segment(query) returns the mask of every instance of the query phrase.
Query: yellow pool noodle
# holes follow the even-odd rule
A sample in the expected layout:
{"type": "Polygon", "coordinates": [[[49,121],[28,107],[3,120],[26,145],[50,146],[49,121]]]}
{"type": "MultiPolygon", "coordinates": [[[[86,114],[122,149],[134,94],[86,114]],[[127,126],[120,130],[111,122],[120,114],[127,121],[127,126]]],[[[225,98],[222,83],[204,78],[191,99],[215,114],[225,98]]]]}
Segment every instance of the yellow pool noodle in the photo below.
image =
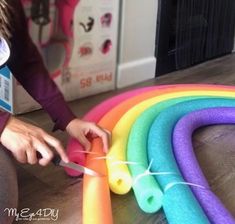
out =
{"type": "Polygon", "coordinates": [[[108,159],[106,160],[108,171],[108,176],[110,188],[114,193],[120,194],[124,194],[128,193],[131,188],[132,184],[132,178],[127,166],[124,162],[126,161],[126,150],[128,138],[132,125],[141,113],[153,105],[161,102],[167,100],[180,97],[195,96],[201,96],[222,97],[220,98],[229,97],[235,97],[235,92],[227,90],[209,90],[205,88],[205,90],[201,90],[191,91],[183,91],[164,94],[158,95],[149,99],[143,101],[139,103],[132,107],[129,111],[125,113],[117,123],[112,131],[112,144],[109,151],[108,156],[107,154],[108,159]]]}

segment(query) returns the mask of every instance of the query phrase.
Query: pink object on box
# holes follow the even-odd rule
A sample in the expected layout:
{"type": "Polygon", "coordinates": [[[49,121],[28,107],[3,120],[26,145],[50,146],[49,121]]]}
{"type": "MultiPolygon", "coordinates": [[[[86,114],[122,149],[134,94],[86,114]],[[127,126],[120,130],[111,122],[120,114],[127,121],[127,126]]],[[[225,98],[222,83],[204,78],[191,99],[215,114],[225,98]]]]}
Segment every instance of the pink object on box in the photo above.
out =
{"type": "Polygon", "coordinates": [[[103,54],[107,54],[109,51],[110,53],[110,51],[112,47],[112,41],[110,39],[106,39],[108,40],[105,40],[101,47],[101,51],[103,54]]]}
{"type": "Polygon", "coordinates": [[[59,16],[59,20],[62,30],[66,36],[72,38],[73,36],[72,28],[74,11],[77,4],[78,4],[79,0],[57,0],[56,3],[57,8],[58,6],[59,16]]]}

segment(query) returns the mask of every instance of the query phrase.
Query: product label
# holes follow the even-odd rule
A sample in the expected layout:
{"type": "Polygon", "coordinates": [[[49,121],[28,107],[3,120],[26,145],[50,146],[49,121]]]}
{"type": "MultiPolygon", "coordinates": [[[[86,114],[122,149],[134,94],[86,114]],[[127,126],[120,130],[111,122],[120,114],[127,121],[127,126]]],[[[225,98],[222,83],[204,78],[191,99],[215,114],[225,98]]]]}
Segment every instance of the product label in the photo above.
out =
{"type": "Polygon", "coordinates": [[[6,65],[5,67],[1,68],[0,71],[0,107],[7,111],[12,112],[12,75],[10,71],[6,65]]]}
{"type": "Polygon", "coordinates": [[[65,72],[64,79],[64,83],[66,79],[66,81],[69,82],[69,85],[65,85],[66,88],[65,91],[70,94],[65,95],[68,100],[72,100],[78,97],[75,96],[86,96],[104,91],[106,91],[114,88],[115,75],[115,71],[112,67],[112,62],[98,66],[96,65],[95,64],[89,67],[85,66],[80,66],[76,68],[71,68],[65,72]],[[72,88],[75,91],[71,91],[72,88]]]}

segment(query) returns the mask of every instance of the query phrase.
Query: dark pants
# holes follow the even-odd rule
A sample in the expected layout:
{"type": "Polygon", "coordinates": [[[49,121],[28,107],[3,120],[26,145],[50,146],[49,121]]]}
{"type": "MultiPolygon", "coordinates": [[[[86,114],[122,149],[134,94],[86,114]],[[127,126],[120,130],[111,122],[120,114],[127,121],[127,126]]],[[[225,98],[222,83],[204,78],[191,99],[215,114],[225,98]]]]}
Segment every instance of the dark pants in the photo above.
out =
{"type": "Polygon", "coordinates": [[[0,223],[3,224],[9,224],[13,222],[14,217],[9,215],[6,209],[7,208],[17,208],[18,200],[18,188],[16,171],[13,163],[12,159],[2,145],[0,145],[0,223]]]}

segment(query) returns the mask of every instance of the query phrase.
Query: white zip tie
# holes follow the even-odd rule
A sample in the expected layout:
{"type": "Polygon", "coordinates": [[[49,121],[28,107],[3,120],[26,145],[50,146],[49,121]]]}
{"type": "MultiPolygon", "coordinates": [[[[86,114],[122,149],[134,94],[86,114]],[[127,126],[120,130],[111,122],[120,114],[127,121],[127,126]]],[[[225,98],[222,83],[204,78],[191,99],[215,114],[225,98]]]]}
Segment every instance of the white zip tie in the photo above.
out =
{"type": "Polygon", "coordinates": [[[155,176],[159,175],[157,176],[164,175],[173,175],[177,173],[171,172],[151,172],[148,170],[147,169],[144,173],[140,174],[135,178],[133,182],[133,186],[136,185],[139,180],[145,176],[152,176],[157,175],[155,176]]]}
{"type": "Polygon", "coordinates": [[[137,165],[140,163],[128,161],[122,161],[120,160],[118,161],[111,162],[113,163],[111,165],[113,166],[121,164],[133,165],[137,165]]]}
{"type": "Polygon", "coordinates": [[[100,156],[98,157],[93,158],[90,160],[102,160],[109,159],[109,157],[107,156],[100,156]]]}
{"type": "Polygon", "coordinates": [[[165,192],[173,187],[177,185],[187,185],[197,187],[203,189],[207,189],[207,188],[201,185],[188,182],[170,182],[172,183],[168,183],[164,189],[164,193],[165,192]]]}
{"type": "Polygon", "coordinates": [[[153,161],[153,159],[151,159],[151,160],[148,167],[145,171],[144,173],[137,175],[136,179],[135,177],[133,183],[132,187],[133,186],[136,185],[136,184],[139,180],[145,176],[149,176],[152,175],[150,176],[159,175],[168,175],[177,174],[173,172],[152,172],[150,171],[153,161]]]}

